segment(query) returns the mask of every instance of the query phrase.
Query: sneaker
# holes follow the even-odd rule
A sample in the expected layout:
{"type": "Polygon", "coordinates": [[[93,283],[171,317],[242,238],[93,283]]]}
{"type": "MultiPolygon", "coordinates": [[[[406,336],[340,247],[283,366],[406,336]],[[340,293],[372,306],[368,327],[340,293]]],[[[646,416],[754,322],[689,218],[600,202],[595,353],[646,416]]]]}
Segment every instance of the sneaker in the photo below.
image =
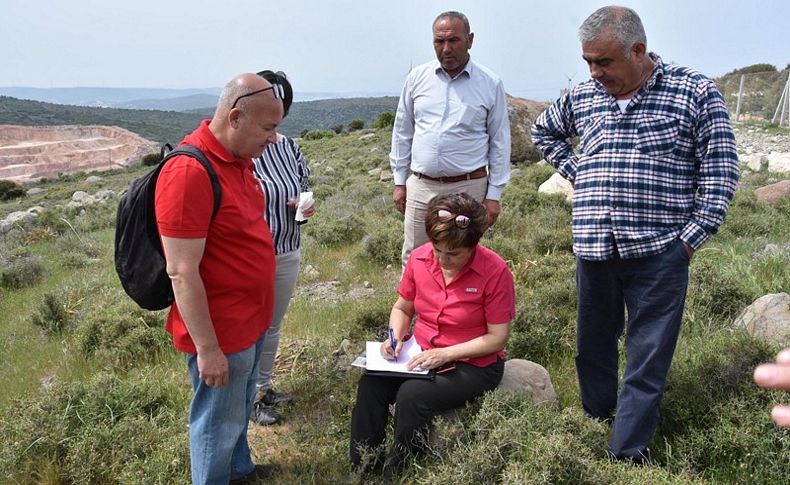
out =
{"type": "Polygon", "coordinates": [[[265,405],[262,401],[255,401],[252,412],[250,416],[250,421],[260,425],[267,426],[275,424],[280,421],[280,415],[270,406],[265,405]]]}
{"type": "Polygon", "coordinates": [[[237,479],[230,480],[229,485],[237,485],[254,484],[260,481],[269,479],[274,475],[282,472],[282,467],[278,464],[256,464],[253,470],[245,476],[237,479]]]}
{"type": "Polygon", "coordinates": [[[293,396],[279,392],[270,388],[265,391],[264,395],[259,399],[266,405],[271,406],[275,406],[289,403],[293,400],[293,396]]]}

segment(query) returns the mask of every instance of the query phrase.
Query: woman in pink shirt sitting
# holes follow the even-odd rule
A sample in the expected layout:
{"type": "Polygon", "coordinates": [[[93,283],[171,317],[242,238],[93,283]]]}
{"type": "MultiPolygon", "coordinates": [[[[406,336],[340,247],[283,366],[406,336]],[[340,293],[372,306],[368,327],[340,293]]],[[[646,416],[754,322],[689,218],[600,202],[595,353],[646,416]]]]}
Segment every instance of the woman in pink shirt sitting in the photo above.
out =
{"type": "Polygon", "coordinates": [[[386,359],[394,359],[401,352],[403,339],[414,338],[423,351],[408,362],[408,367],[435,370],[435,379],[363,375],[358,385],[357,400],[352,416],[350,455],[352,467],[364,473],[371,471],[382,463],[389,404],[395,403],[394,444],[384,461],[384,478],[389,479],[403,470],[409,455],[422,452],[434,414],[460,406],[495,388],[502,378],[504,367],[504,348],[510,333],[510,323],[515,315],[515,294],[512,274],[504,260],[491,250],[478,244],[486,228],[486,208],[466,193],[436,196],[429,202],[425,222],[429,242],[413,251],[406,265],[398,290],[399,297],[392,309],[389,322],[396,344],[394,351],[389,338],[381,343],[380,352],[386,359]],[[409,338],[409,327],[416,313],[413,334],[409,338]]]}

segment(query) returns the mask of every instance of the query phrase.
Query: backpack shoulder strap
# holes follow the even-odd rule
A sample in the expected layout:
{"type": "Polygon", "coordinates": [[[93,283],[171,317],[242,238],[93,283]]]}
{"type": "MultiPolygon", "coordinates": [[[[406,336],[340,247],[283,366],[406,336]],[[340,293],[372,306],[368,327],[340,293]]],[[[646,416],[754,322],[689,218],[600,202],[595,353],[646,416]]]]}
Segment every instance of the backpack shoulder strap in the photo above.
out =
{"type": "Polygon", "coordinates": [[[182,155],[188,156],[197,160],[205,169],[211,181],[214,200],[212,215],[212,221],[220,207],[222,194],[220,183],[213,166],[202,151],[194,145],[183,145],[171,150],[168,152],[165,151],[169,144],[166,144],[162,147],[163,159],[160,163],[160,169],[165,162],[175,156],[182,155]]]}

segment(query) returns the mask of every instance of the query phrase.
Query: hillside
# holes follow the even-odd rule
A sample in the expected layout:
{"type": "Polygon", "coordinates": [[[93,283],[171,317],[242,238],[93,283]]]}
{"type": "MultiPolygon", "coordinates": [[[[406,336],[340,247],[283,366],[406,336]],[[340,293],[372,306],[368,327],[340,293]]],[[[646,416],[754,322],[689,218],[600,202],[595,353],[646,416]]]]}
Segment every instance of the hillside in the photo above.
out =
{"type": "MultiPolygon", "coordinates": [[[[91,107],[65,105],[18,99],[0,95],[0,124],[13,124],[31,126],[62,125],[97,125],[118,126],[139,134],[145,138],[159,142],[178,142],[198,125],[201,120],[213,116],[214,107],[185,112],[91,107]]],[[[294,103],[280,130],[288,136],[299,136],[304,130],[327,129],[336,124],[346,125],[353,119],[363,119],[367,127],[382,111],[394,111],[397,106],[397,97],[381,97],[320,100],[294,103]]]]}
{"type": "MultiPolygon", "coordinates": [[[[657,434],[651,446],[660,464],[643,468],[608,461],[604,451],[610,428],[604,423],[585,418],[580,405],[574,365],[575,313],[575,259],[571,251],[570,206],[563,196],[541,194],[536,188],[555,171],[549,166],[519,164],[502,198],[502,215],[482,242],[508,260],[516,281],[517,314],[506,350],[509,358],[526,358],[545,367],[560,400],[555,407],[539,407],[526,397],[494,392],[460,412],[457,420],[443,420],[427,457],[409,469],[402,483],[476,485],[480,484],[785,485],[790,464],[790,434],[770,423],[769,407],[789,399],[786,394],[758,389],[751,380],[755,364],[772,359],[778,349],[733,325],[738,313],[761,296],[790,289],[790,200],[772,206],[756,199],[754,189],[790,176],[745,168],[740,187],[722,229],[691,260],[689,292],[657,434]]],[[[123,293],[113,269],[113,235],[118,194],[147,167],[103,172],[98,180],[81,173],[35,183],[32,195],[0,203],[0,219],[21,211],[28,215],[9,226],[0,239],[0,346],[3,358],[0,386],[0,481],[11,483],[139,484],[189,482],[187,417],[191,390],[183,356],[174,351],[164,328],[164,313],[138,310],[123,293]]],[[[283,411],[283,424],[270,427],[250,426],[250,443],[257,460],[282,463],[284,472],[272,484],[339,483],[347,469],[349,423],[359,373],[348,366],[367,340],[382,339],[398,282],[402,219],[391,206],[392,182],[385,180],[390,131],[368,130],[321,140],[302,140],[319,212],[304,227],[302,271],[284,323],[274,381],[276,388],[296,397],[283,411]]],[[[741,125],[737,134],[739,144],[766,153],[788,147],[789,131],[741,125]]]]}
{"type": "Polygon", "coordinates": [[[781,71],[771,64],[757,64],[734,70],[716,79],[716,83],[724,96],[731,116],[734,120],[738,99],[738,93],[742,75],[744,81],[740,112],[741,120],[753,119],[771,121],[790,73],[790,64],[781,71]]]}
{"type": "Polygon", "coordinates": [[[100,108],[64,105],[18,99],[9,97],[0,96],[0,124],[10,124],[30,126],[69,125],[94,125],[119,126],[135,133],[147,139],[159,142],[177,142],[194,129],[202,119],[200,115],[193,113],[165,112],[152,110],[134,110],[110,108],[100,108]]]}
{"type": "MultiPolygon", "coordinates": [[[[373,98],[347,98],[294,102],[288,115],[278,130],[287,136],[296,137],[300,136],[304,130],[328,129],[336,124],[340,124],[345,128],[351,120],[358,119],[364,120],[367,127],[381,112],[397,110],[398,97],[377,97],[373,98]]],[[[189,111],[209,118],[213,112],[213,108],[189,111]]]]}

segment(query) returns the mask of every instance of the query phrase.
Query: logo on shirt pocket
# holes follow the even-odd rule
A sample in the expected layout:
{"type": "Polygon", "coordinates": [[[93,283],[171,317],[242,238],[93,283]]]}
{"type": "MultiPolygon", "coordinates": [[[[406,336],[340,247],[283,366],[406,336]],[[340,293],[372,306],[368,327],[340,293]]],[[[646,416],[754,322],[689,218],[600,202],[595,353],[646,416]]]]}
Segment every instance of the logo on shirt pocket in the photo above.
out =
{"type": "Polygon", "coordinates": [[[478,291],[478,289],[476,288],[467,288],[465,289],[466,293],[477,293],[478,291]]]}

